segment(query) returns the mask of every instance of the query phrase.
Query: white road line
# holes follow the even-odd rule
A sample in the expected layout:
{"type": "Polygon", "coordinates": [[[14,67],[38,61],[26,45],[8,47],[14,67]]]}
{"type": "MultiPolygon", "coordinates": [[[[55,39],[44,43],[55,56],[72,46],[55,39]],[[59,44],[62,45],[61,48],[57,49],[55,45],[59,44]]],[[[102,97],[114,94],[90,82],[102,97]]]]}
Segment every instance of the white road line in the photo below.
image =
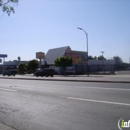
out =
{"type": "Polygon", "coordinates": [[[98,103],[110,104],[117,105],[130,106],[130,104],[117,102],[112,102],[106,101],[94,100],[90,99],[78,98],[70,97],[66,97],[69,99],[81,101],[93,102],[98,103]]]}
{"type": "Polygon", "coordinates": [[[130,89],[126,88],[127,89],[121,88],[109,88],[97,87],[88,87],[78,86],[74,86],[77,87],[88,89],[97,89],[108,90],[112,90],[125,91],[130,91],[130,89]]]}
{"type": "Polygon", "coordinates": [[[60,84],[61,85],[57,84],[52,84],[50,85],[45,83],[41,85],[51,86],[62,87],[60,86],[66,87],[70,88],[69,87],[77,88],[90,89],[97,89],[108,90],[112,90],[125,91],[130,91],[130,89],[126,88],[127,89],[123,88],[114,88],[106,87],[108,88],[102,87],[89,87],[85,86],[73,85],[74,86],[70,85],[65,85],[67,86],[60,84]]]}
{"type": "Polygon", "coordinates": [[[92,89],[102,89],[106,90],[104,89],[109,90],[113,90],[126,91],[130,91],[130,89],[125,88],[127,89],[119,88],[109,88],[97,87],[82,87],[81,85],[81,88],[92,89]]]}
{"type": "Polygon", "coordinates": [[[9,91],[16,92],[18,90],[8,89],[0,88],[0,90],[9,91]]]}
{"type": "MultiPolygon", "coordinates": [[[[56,86],[56,87],[60,86],[61,88],[61,86],[65,87],[63,86],[68,87],[78,88],[89,89],[97,89],[108,90],[112,90],[125,91],[130,91],[130,89],[126,88],[127,89],[121,88],[111,88],[97,87],[89,87],[85,86],[87,87],[83,86],[78,86],[74,85],[76,86],[70,86],[72,85],[68,86],[62,85],[52,84],[51,86],[56,86]]],[[[44,84],[42,85],[50,86],[49,84],[44,84]]]]}

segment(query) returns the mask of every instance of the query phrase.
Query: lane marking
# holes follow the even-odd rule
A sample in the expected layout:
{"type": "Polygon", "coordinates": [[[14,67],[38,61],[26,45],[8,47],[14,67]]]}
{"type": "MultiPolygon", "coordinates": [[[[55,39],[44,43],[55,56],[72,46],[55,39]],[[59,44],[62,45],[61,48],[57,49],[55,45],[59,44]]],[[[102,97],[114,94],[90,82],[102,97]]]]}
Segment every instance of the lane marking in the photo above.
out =
{"type": "MultiPolygon", "coordinates": [[[[53,86],[60,87],[58,86],[62,87],[61,86],[65,87],[63,86],[70,88],[68,87],[77,88],[90,89],[101,89],[106,90],[104,89],[109,90],[113,90],[126,91],[130,91],[130,89],[126,88],[127,89],[121,88],[110,88],[96,87],[89,87],[85,86],[87,87],[83,86],[78,86],[74,85],[76,86],[73,86],[69,85],[71,86],[60,85],[56,84],[58,85],[55,84],[50,85],[53,86]]],[[[43,85],[50,86],[49,84],[45,84],[43,85]]]]}
{"type": "MultiPolygon", "coordinates": [[[[80,87],[82,88],[95,89],[100,89],[113,90],[119,90],[126,91],[130,91],[130,89],[126,88],[127,89],[119,88],[109,88],[97,87],[80,87]]],[[[76,86],[79,87],[81,86],[76,86]]]]}
{"type": "Polygon", "coordinates": [[[18,90],[8,89],[0,88],[0,90],[9,91],[16,92],[18,90]]]}
{"type": "Polygon", "coordinates": [[[67,97],[69,99],[81,101],[93,102],[98,103],[110,104],[117,105],[130,106],[130,104],[126,103],[114,102],[105,101],[97,100],[87,99],[81,98],[67,97]]]}
{"type": "Polygon", "coordinates": [[[109,90],[113,90],[126,91],[130,91],[130,88],[112,88],[106,87],[108,88],[100,87],[89,87],[85,86],[73,85],[68,85],[66,86],[62,84],[58,85],[60,84],[50,84],[52,85],[47,84],[43,84],[41,85],[52,86],[61,87],[61,86],[66,87],[70,88],[68,87],[74,88],[78,88],[91,89],[101,89],[106,90],[104,89],[109,90]]]}

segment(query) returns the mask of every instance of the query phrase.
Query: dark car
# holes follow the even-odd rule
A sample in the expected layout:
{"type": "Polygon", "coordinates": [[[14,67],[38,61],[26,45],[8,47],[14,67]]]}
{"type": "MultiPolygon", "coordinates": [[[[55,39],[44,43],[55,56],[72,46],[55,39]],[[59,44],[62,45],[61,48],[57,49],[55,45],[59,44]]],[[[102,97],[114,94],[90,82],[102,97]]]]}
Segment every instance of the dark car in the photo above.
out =
{"type": "Polygon", "coordinates": [[[31,74],[35,73],[34,72],[33,70],[30,70],[26,73],[31,74]]]}
{"type": "Polygon", "coordinates": [[[36,76],[36,73],[41,71],[42,70],[37,70],[35,71],[34,71],[33,75],[36,76]]]}
{"type": "Polygon", "coordinates": [[[3,75],[4,77],[6,75],[11,76],[11,75],[15,76],[16,73],[14,72],[16,71],[8,70],[4,72],[3,75]]]}
{"type": "Polygon", "coordinates": [[[37,77],[40,76],[44,76],[48,77],[49,76],[53,77],[53,76],[55,73],[54,69],[46,68],[40,71],[35,72],[35,76],[37,77]]]}
{"type": "Polygon", "coordinates": [[[130,67],[129,67],[127,68],[126,69],[126,70],[130,70],[130,67]]]}

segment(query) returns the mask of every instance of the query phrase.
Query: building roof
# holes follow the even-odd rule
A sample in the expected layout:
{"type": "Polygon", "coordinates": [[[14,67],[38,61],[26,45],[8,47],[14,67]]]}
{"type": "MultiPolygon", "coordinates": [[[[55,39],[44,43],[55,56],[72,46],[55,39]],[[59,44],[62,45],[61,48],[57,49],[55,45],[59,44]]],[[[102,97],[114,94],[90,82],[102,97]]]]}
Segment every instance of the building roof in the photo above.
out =
{"type": "Polygon", "coordinates": [[[16,66],[20,64],[20,63],[24,63],[27,64],[29,62],[27,61],[5,61],[4,64],[4,66],[16,66]]]}
{"type": "Polygon", "coordinates": [[[69,46],[64,46],[66,47],[55,48],[53,49],[49,49],[45,57],[47,64],[54,64],[54,61],[58,58],[62,56],[64,56],[66,50],[68,49],[72,50],[71,49],[69,46]]]}

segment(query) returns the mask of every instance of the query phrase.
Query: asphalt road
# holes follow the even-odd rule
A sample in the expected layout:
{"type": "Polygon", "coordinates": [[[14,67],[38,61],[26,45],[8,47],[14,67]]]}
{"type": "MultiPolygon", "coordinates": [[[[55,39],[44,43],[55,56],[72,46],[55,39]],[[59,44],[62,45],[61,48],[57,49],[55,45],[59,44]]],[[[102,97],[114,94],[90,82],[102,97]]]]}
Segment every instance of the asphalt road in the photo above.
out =
{"type": "Polygon", "coordinates": [[[8,76],[4,76],[0,75],[0,79],[15,79],[30,80],[37,80],[52,81],[70,81],[74,82],[72,81],[78,82],[76,81],[81,82],[103,82],[107,83],[105,82],[111,83],[109,82],[116,83],[130,83],[130,75],[90,75],[89,77],[86,75],[65,75],[67,76],[60,75],[56,75],[53,77],[36,77],[31,74],[27,74],[25,75],[8,76]]]}
{"type": "Polygon", "coordinates": [[[127,121],[130,120],[130,84],[126,84],[98,83],[76,82],[41,81],[33,80],[26,80],[0,79],[0,122],[7,125],[12,127],[18,130],[119,130],[117,125],[119,119],[123,118],[127,121]]]}

